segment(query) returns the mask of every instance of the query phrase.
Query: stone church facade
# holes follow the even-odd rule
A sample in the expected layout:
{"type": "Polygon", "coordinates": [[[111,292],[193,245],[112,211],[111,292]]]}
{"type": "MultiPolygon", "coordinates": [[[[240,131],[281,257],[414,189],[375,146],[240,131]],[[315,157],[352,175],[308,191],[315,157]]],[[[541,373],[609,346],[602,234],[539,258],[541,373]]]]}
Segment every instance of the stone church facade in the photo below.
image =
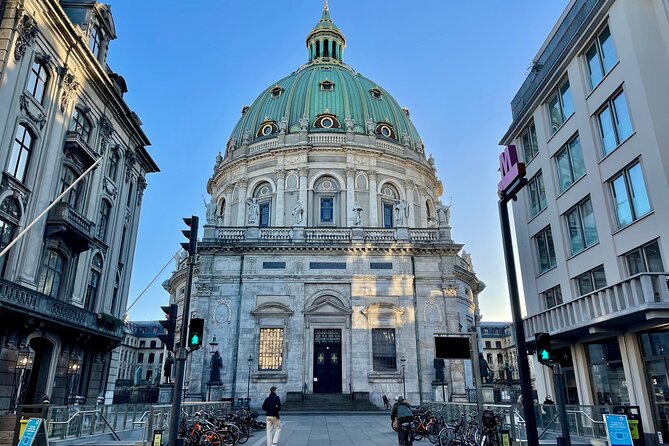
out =
{"type": "MultiPolygon", "coordinates": [[[[245,107],[224,152],[217,157],[213,175],[207,185],[211,198],[199,246],[191,316],[205,317],[205,347],[191,355],[187,366],[188,398],[250,397],[256,404],[275,384],[284,398],[287,392],[322,393],[366,392],[374,403],[381,405],[382,395],[405,394],[414,402],[435,399],[434,336],[440,333],[474,331],[478,320],[478,295],[486,286],[476,277],[470,256],[451,238],[450,207],[441,203],[442,184],[437,178],[433,159],[426,159],[423,144],[405,108],[401,108],[389,93],[342,62],[346,39],[330,18],[327,4],[320,20],[307,37],[309,62],[263,91],[250,107],[245,107]],[[223,359],[220,383],[210,383],[210,357],[218,349],[223,359]],[[206,345],[215,336],[219,344],[211,348],[206,345]]],[[[447,363],[446,378],[451,394],[463,394],[471,384],[471,367],[460,360],[447,363]]],[[[166,286],[173,302],[182,302],[187,268],[183,258],[166,286]]]]}

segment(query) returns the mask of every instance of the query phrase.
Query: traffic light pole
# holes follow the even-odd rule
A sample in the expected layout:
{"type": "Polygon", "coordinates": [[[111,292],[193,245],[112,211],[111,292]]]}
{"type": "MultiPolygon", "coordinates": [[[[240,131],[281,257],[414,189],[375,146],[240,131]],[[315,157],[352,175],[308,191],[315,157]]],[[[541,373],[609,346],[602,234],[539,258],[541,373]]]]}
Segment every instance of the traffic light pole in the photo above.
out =
{"type": "MultiPolygon", "coordinates": [[[[535,410],[532,394],[531,379],[527,352],[526,339],[521,312],[518,288],[508,210],[508,201],[514,197],[516,193],[508,195],[503,195],[499,202],[499,210],[507,278],[513,322],[514,332],[516,340],[522,402],[524,413],[528,446],[539,446],[539,442],[535,410]]],[[[527,180],[521,179],[516,191],[520,189],[527,180]]]]}
{"type": "Polygon", "coordinates": [[[182,390],[184,385],[185,365],[188,353],[187,349],[188,327],[188,322],[190,319],[190,302],[194,269],[196,257],[196,246],[198,227],[198,216],[192,216],[191,227],[189,254],[187,262],[188,269],[183,307],[182,320],[180,339],[176,349],[176,365],[175,378],[172,396],[172,405],[170,414],[168,446],[178,446],[184,442],[178,440],[178,436],[182,397],[182,390]]]}
{"type": "Polygon", "coordinates": [[[566,393],[564,389],[564,376],[561,365],[557,363],[552,365],[554,377],[554,381],[556,388],[556,396],[559,412],[562,437],[557,437],[558,445],[561,446],[571,446],[571,442],[568,423],[566,407],[566,393]]]}

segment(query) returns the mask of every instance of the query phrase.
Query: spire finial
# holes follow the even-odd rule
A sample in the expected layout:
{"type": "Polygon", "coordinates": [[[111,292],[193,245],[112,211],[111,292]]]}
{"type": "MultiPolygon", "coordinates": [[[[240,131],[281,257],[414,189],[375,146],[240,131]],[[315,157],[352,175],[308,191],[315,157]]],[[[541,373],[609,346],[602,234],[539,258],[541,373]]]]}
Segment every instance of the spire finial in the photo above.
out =
{"type": "Polygon", "coordinates": [[[324,0],[324,11],[329,11],[328,0],[324,0]]]}

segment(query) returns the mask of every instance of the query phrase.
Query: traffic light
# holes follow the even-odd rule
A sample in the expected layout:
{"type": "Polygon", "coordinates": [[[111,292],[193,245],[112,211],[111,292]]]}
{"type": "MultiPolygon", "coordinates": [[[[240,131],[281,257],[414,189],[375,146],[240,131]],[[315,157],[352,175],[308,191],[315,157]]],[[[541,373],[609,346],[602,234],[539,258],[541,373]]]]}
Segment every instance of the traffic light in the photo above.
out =
{"type": "Polygon", "coordinates": [[[184,223],[190,228],[188,229],[182,230],[183,235],[188,239],[188,242],[182,242],[181,244],[182,248],[192,255],[196,253],[197,243],[198,230],[199,218],[196,216],[189,217],[183,218],[184,223]]]}
{"type": "Polygon", "coordinates": [[[444,371],[445,363],[443,359],[434,358],[435,378],[436,379],[434,380],[443,382],[445,378],[444,373],[444,371]]]}
{"type": "Polygon", "coordinates": [[[189,326],[188,347],[192,350],[198,349],[202,346],[202,342],[204,325],[204,319],[200,318],[191,318],[189,326]]]}
{"type": "Polygon", "coordinates": [[[548,365],[552,363],[552,358],[551,337],[549,333],[535,333],[536,350],[538,359],[541,364],[548,365]]]}
{"type": "Polygon", "coordinates": [[[158,336],[158,337],[163,343],[166,346],[167,350],[173,350],[175,337],[176,326],[176,322],[178,310],[178,304],[172,304],[167,306],[161,306],[161,308],[165,314],[166,319],[159,321],[161,325],[167,332],[158,336]]]}

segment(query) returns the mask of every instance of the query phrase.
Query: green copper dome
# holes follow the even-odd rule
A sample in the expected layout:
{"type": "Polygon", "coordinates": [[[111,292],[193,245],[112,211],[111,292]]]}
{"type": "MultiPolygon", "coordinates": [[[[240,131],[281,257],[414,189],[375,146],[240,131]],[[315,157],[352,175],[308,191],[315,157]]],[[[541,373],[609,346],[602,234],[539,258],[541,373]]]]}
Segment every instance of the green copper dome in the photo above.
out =
{"type": "Polygon", "coordinates": [[[327,2],[321,19],[309,34],[306,41],[309,52],[309,62],[291,74],[268,86],[255,100],[250,107],[244,107],[241,117],[232,132],[228,146],[232,150],[243,145],[249,145],[279,136],[304,133],[324,133],[368,135],[423,153],[423,145],[406,108],[402,108],[387,91],[343,63],[344,36],[330,19],[327,2]]]}

